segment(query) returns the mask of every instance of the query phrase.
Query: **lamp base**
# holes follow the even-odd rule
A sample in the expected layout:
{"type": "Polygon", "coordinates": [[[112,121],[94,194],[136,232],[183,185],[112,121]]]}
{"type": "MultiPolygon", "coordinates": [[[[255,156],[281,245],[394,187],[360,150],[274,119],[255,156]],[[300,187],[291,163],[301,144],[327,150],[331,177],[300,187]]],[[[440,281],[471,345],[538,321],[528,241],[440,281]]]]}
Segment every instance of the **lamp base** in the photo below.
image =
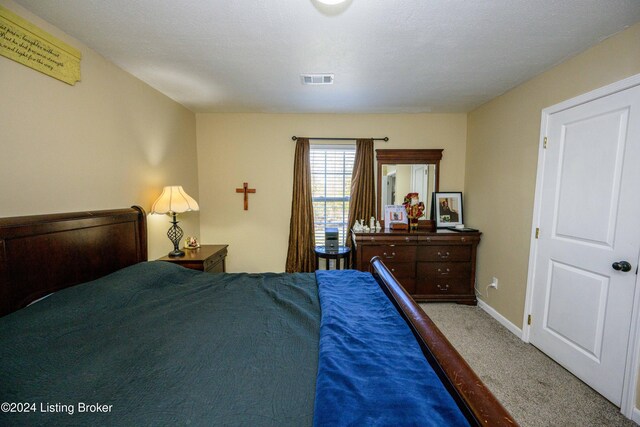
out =
{"type": "Polygon", "coordinates": [[[172,211],[172,226],[168,229],[167,235],[173,244],[175,249],[167,255],[170,257],[181,257],[185,255],[184,251],[180,250],[179,244],[183,236],[183,230],[178,226],[178,222],[176,218],[176,213],[172,211]]]}
{"type": "Polygon", "coordinates": [[[168,254],[168,256],[173,258],[176,257],[181,257],[185,255],[185,252],[181,250],[174,250],[168,254]]]}

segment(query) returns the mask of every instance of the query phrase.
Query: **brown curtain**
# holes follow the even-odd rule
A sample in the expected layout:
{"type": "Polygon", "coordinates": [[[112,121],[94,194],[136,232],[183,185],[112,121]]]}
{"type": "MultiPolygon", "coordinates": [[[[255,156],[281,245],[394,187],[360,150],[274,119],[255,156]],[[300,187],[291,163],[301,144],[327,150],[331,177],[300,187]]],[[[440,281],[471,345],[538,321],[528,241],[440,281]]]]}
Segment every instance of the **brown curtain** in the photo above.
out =
{"type": "Polygon", "coordinates": [[[298,138],[296,143],[293,182],[293,196],[291,209],[290,230],[286,267],[286,272],[313,272],[315,268],[314,241],[314,221],[311,184],[310,157],[310,149],[309,140],[305,138],[298,138]]]}
{"type": "MultiPolygon", "coordinates": [[[[356,149],[354,165],[352,176],[351,191],[348,226],[349,230],[354,226],[356,220],[363,219],[368,226],[370,217],[375,216],[375,194],[374,171],[374,141],[371,139],[358,139],[356,142],[356,149]]],[[[347,234],[346,245],[350,247],[352,246],[350,230],[347,234]]]]}

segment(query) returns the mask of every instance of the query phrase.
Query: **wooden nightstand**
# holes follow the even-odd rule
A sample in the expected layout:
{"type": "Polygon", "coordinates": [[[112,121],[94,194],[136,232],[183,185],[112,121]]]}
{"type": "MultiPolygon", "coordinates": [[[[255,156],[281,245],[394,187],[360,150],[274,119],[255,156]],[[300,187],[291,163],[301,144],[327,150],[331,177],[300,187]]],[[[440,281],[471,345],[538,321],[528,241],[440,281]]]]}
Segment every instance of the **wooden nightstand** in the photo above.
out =
{"type": "Polygon", "coordinates": [[[201,245],[201,247],[196,249],[184,249],[185,256],[172,258],[166,256],[159,259],[161,261],[166,261],[178,264],[184,267],[196,270],[213,273],[214,272],[226,272],[225,261],[228,245],[201,245]]]}

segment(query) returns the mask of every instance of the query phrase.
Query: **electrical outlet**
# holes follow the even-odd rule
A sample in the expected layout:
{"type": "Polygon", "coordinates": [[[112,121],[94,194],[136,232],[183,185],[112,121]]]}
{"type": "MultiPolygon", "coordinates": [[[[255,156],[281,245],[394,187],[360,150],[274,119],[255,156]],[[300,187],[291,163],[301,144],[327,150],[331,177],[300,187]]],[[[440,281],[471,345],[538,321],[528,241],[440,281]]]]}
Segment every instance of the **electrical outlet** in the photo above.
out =
{"type": "Polygon", "coordinates": [[[495,276],[494,278],[493,276],[492,281],[489,285],[490,288],[498,289],[498,280],[495,276]]]}

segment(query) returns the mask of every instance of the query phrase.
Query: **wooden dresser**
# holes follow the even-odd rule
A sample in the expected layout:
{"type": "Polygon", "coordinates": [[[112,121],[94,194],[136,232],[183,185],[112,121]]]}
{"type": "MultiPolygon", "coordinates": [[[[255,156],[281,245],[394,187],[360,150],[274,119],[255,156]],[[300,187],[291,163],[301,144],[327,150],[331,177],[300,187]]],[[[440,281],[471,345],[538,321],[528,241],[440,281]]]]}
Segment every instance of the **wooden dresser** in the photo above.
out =
{"type": "Polygon", "coordinates": [[[384,231],[376,233],[352,233],[355,253],[353,257],[355,270],[371,271],[370,261],[372,257],[379,256],[398,280],[416,301],[447,301],[473,305],[477,303],[475,292],[476,249],[480,241],[481,232],[459,232],[447,230],[439,230],[434,232],[420,231],[384,231]]]}

